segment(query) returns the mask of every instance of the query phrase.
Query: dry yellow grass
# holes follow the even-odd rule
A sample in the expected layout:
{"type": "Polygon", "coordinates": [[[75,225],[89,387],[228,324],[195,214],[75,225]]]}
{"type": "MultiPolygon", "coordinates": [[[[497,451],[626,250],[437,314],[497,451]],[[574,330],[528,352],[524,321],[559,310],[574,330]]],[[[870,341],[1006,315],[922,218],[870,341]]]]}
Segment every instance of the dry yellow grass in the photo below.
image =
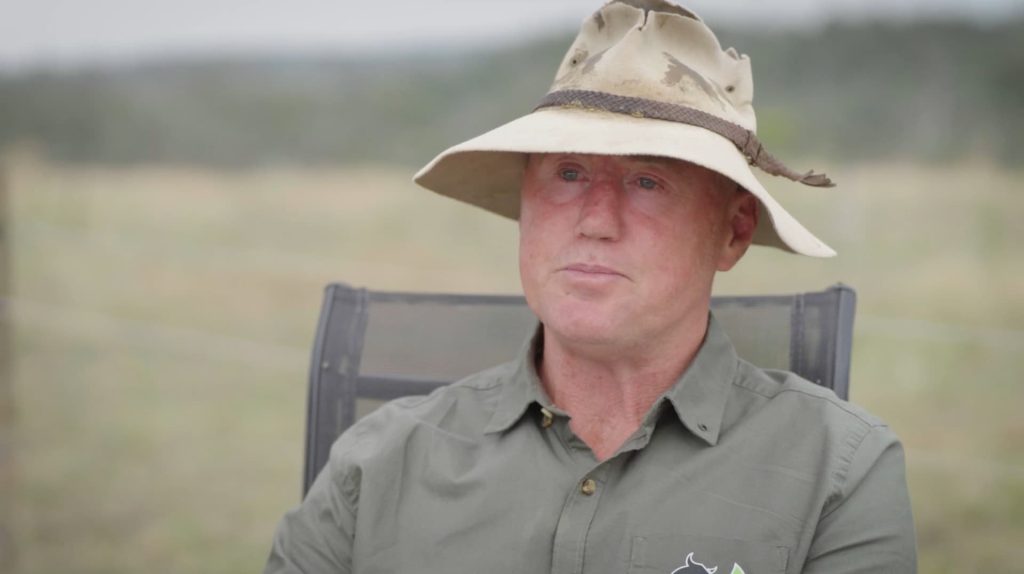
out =
{"type": "MultiPolygon", "coordinates": [[[[517,292],[515,225],[414,188],[408,171],[384,166],[341,170],[268,169],[228,172],[161,166],[124,169],[55,165],[22,156],[7,161],[13,220],[13,272],[17,470],[15,523],[21,572],[251,572],[260,570],[277,519],[298,497],[307,354],[324,283],[339,279],[380,289],[517,292]]],[[[836,260],[816,261],[755,248],[738,269],[720,278],[719,292],[744,293],[818,289],[840,280],[856,287],[860,298],[853,376],[853,399],[886,418],[904,438],[920,539],[922,572],[1024,571],[1024,427],[1017,411],[1023,402],[1024,270],[1017,249],[1024,241],[1024,175],[980,164],[955,166],[867,165],[829,169],[844,186],[837,191],[806,190],[770,182],[787,205],[842,253],[836,260]]]]}

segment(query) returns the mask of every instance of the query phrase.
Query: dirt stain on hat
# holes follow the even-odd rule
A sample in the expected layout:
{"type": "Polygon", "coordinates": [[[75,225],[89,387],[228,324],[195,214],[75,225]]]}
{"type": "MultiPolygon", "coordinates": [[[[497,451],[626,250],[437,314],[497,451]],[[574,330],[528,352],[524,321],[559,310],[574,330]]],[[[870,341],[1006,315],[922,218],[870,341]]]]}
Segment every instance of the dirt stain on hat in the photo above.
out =
{"type": "Polygon", "coordinates": [[[727,109],[728,103],[721,87],[712,81],[706,78],[695,70],[686,65],[667,52],[662,52],[670,64],[661,83],[667,86],[674,86],[679,85],[680,89],[686,90],[685,86],[680,85],[684,77],[688,78],[706,94],[709,100],[718,104],[723,110],[727,109]]]}
{"type": "Polygon", "coordinates": [[[586,74],[590,73],[608,50],[609,49],[605,49],[600,51],[586,59],[584,67],[580,70],[582,74],[586,74]]]}
{"type": "Polygon", "coordinates": [[[578,49],[573,55],[569,62],[569,65],[574,68],[580,64],[587,60],[589,53],[586,49],[578,49]]]}
{"type": "Polygon", "coordinates": [[[645,15],[650,12],[661,12],[673,14],[696,20],[700,20],[693,12],[665,0],[617,0],[615,3],[627,5],[643,10],[645,15]]]}

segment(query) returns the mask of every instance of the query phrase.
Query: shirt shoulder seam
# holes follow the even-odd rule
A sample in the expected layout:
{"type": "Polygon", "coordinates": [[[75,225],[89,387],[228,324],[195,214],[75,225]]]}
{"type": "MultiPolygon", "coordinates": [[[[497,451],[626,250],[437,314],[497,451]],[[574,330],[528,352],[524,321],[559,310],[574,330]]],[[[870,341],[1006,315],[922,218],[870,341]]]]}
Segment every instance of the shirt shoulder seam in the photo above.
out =
{"type": "Polygon", "coordinates": [[[855,409],[850,408],[849,403],[838,398],[839,397],[823,396],[798,389],[790,389],[781,389],[775,396],[786,393],[795,393],[821,400],[839,409],[849,415],[855,418],[866,426],[871,429],[887,427],[888,425],[882,421],[874,417],[866,417],[863,413],[859,412],[855,409]]]}
{"type": "MultiPolygon", "coordinates": [[[[840,410],[871,428],[888,427],[886,423],[872,416],[868,416],[854,408],[847,402],[833,395],[813,393],[799,388],[781,388],[774,392],[767,392],[747,383],[748,377],[741,376],[743,363],[754,370],[759,374],[764,375],[763,369],[743,360],[742,358],[737,358],[737,371],[733,378],[733,385],[767,399],[771,399],[785,393],[795,393],[825,402],[840,410]]],[[[779,371],[787,373],[788,377],[800,377],[789,371],[779,371]]],[[[808,380],[808,384],[815,385],[808,380]]]]}
{"type": "MultiPolygon", "coordinates": [[[[825,503],[828,504],[834,497],[841,496],[856,454],[860,449],[866,439],[869,435],[880,427],[878,426],[872,426],[865,429],[860,433],[853,433],[847,438],[846,443],[849,447],[849,456],[843,458],[840,465],[833,473],[834,481],[834,492],[825,503]]],[[[842,506],[841,502],[820,517],[823,520],[838,510],[842,506]]]]}
{"type": "Polygon", "coordinates": [[[468,389],[474,391],[489,391],[504,384],[503,376],[497,373],[488,382],[480,382],[476,380],[501,367],[501,366],[472,374],[454,382],[443,385],[425,395],[398,397],[391,403],[393,407],[402,410],[411,409],[461,389],[468,389]]]}

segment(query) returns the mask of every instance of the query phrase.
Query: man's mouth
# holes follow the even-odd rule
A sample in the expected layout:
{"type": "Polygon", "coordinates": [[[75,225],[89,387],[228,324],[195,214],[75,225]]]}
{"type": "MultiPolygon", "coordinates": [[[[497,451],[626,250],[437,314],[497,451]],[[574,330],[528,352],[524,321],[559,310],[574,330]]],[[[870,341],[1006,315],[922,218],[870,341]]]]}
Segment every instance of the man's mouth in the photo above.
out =
{"type": "Polygon", "coordinates": [[[615,269],[595,264],[575,263],[563,267],[562,270],[574,273],[596,276],[618,276],[625,277],[625,275],[615,269]]]}

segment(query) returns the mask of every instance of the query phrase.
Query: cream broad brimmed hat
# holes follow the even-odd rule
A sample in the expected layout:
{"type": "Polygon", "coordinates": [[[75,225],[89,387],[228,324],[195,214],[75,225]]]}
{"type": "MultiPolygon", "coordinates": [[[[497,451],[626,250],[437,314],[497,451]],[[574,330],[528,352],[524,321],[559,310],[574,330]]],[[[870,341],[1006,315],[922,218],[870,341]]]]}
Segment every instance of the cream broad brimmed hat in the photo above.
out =
{"type": "Polygon", "coordinates": [[[532,113],[446,150],[415,175],[414,180],[423,187],[513,219],[518,219],[520,186],[527,153],[571,153],[662,156],[691,162],[725,175],[755,195],[764,208],[753,242],[819,258],[832,256],[836,253],[793,218],[766,190],[751,172],[750,165],[812,186],[827,187],[833,183],[823,174],[793,172],[766,152],[756,136],[756,120],[752,105],[753,87],[749,58],[731,49],[723,50],[713,32],[692,12],[663,0],[611,0],[586,21],[562,62],[549,93],[532,113]]]}

